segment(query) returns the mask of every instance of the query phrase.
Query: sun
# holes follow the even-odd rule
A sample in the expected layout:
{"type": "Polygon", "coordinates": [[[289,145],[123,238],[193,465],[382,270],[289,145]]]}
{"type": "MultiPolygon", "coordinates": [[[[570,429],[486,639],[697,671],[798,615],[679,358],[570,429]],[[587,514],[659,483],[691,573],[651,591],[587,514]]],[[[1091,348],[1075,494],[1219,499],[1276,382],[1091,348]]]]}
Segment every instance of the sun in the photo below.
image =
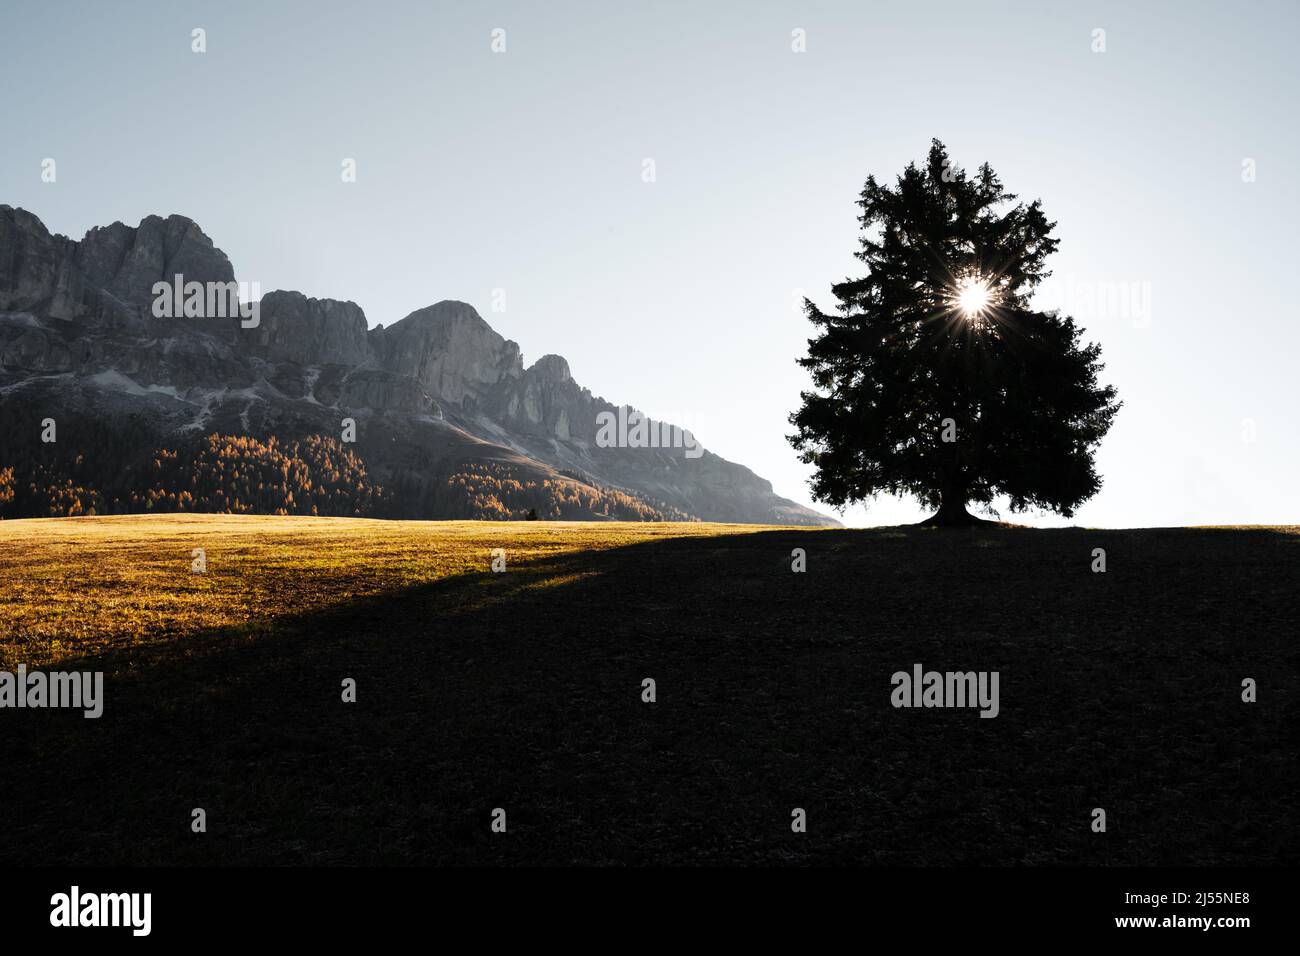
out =
{"type": "Polygon", "coordinates": [[[982,318],[992,306],[994,299],[994,293],[988,281],[978,276],[966,276],[957,281],[952,298],[953,303],[966,319],[970,320],[982,318]]]}

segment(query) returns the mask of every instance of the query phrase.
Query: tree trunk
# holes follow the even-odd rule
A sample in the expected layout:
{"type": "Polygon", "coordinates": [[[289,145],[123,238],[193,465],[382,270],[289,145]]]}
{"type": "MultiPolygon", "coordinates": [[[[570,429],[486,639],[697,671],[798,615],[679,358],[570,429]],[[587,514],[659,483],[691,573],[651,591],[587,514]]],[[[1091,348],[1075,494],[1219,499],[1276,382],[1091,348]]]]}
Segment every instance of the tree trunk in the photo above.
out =
{"type": "Polygon", "coordinates": [[[922,522],[922,526],[953,527],[968,527],[989,523],[969,513],[966,508],[966,486],[959,471],[955,468],[944,478],[940,506],[935,514],[922,522]]]}
{"type": "Polygon", "coordinates": [[[968,527],[985,523],[983,519],[969,513],[966,508],[964,498],[958,497],[944,496],[938,509],[935,514],[921,522],[921,526],[954,527],[968,527]]]}

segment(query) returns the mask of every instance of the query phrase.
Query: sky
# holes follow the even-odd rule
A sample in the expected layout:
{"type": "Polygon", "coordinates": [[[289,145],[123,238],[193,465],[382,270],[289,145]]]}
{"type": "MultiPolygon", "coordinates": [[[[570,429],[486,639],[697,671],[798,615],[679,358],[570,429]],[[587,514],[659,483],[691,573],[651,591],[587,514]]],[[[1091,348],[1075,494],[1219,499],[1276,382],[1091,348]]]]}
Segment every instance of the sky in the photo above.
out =
{"type": "MultiPolygon", "coordinates": [[[[1300,341],[1292,235],[1300,218],[1297,36],[1300,3],[1203,3],[555,2],[93,2],[0,0],[0,202],[32,210],[52,230],[78,239],[92,226],[177,213],[193,218],[230,258],[241,281],[359,303],[373,327],[445,298],[467,301],[532,360],[556,352],[593,393],[690,428],[707,448],[768,478],[778,493],[809,505],[808,472],[785,439],[808,376],[796,365],[813,330],[797,306],[803,294],[830,310],[830,284],[859,274],[855,201],[868,174],[890,181],[937,137],[967,170],[988,160],[1011,192],[1042,202],[1061,242],[1037,305],[1068,310],[1096,343],[1124,405],[1096,457],[1104,488],[1072,517],[1002,514],[1032,525],[1142,526],[1300,522],[1300,341]],[[41,180],[44,160],[55,159],[55,182],[41,180]],[[194,52],[194,29],[204,30],[205,52],[194,52]]],[[[885,497],[845,510],[846,525],[898,524],[925,516],[914,502],[885,497]]]]}

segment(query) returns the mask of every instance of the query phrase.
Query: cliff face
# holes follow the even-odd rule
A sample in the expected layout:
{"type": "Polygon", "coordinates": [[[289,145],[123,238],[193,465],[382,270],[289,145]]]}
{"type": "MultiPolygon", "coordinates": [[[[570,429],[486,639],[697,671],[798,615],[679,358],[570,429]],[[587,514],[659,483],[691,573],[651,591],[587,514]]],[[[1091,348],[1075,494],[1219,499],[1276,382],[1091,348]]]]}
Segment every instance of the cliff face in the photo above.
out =
{"type": "Polygon", "coordinates": [[[500,336],[469,304],[446,300],[419,310],[387,328],[370,329],[359,305],[283,291],[268,292],[257,303],[256,324],[202,315],[159,318],[153,314],[154,284],[182,275],[185,282],[232,283],[236,278],[230,262],[193,221],[180,216],[147,217],[135,228],[119,223],[93,229],[79,242],[50,233],[35,215],[0,205],[0,414],[32,426],[5,432],[7,442],[39,440],[36,421],[73,415],[155,440],[210,431],[288,438],[316,432],[337,436],[344,418],[356,421],[356,447],[378,478],[416,489],[473,463],[502,463],[537,480],[566,477],[654,499],[703,520],[791,524],[835,524],[833,520],[775,495],[769,482],[698,447],[610,447],[598,439],[602,418],[620,416],[620,408],[578,385],[563,357],[547,354],[526,368],[517,344],[500,336]]]}
{"type": "Polygon", "coordinates": [[[259,356],[273,362],[291,362],[306,365],[332,364],[362,366],[375,364],[364,311],[354,303],[309,298],[297,292],[274,291],[261,298],[259,323],[250,336],[249,349],[259,356]]]}
{"type": "Polygon", "coordinates": [[[437,400],[474,409],[505,379],[518,376],[523,368],[518,344],[501,338],[467,303],[444,301],[412,313],[400,321],[374,334],[380,365],[394,373],[411,377],[437,400]]]}
{"type": "Polygon", "coordinates": [[[52,318],[81,322],[90,327],[117,325],[139,331],[149,311],[154,283],[182,274],[189,280],[226,282],[235,279],[230,261],[192,221],[182,216],[147,217],[135,229],[120,223],[90,230],[80,242],[49,233],[39,218],[24,210],[0,205],[0,310],[8,312],[32,312],[52,318]]]}

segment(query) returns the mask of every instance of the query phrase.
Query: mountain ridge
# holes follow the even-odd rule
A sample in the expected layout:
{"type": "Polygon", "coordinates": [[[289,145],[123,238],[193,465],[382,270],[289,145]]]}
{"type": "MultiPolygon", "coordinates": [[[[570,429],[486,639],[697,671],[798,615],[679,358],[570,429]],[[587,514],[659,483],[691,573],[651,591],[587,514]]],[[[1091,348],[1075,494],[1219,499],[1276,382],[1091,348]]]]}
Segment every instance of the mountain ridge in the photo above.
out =
{"type": "MultiPolygon", "coordinates": [[[[652,502],[656,513],[747,523],[833,525],[839,522],[774,494],[770,482],[685,440],[675,447],[609,447],[599,441],[601,423],[620,415],[638,417],[577,383],[565,358],[548,352],[526,366],[519,344],[502,336],[468,303],[447,298],[372,329],[358,303],[275,289],[255,299],[256,324],[232,315],[154,315],[155,283],[182,280],[212,286],[236,283],[234,265],[193,220],[180,215],[146,216],[136,228],[118,222],[90,229],[80,242],[52,232],[30,211],[0,204],[0,405],[9,420],[25,418],[16,405],[42,409],[44,418],[87,416],[110,433],[132,428],[156,444],[201,432],[295,439],[312,434],[343,435],[344,421],[353,421],[355,449],[377,479],[394,489],[398,516],[446,517],[442,489],[460,472],[488,469],[498,480],[568,488],[574,482],[652,502]]],[[[35,420],[6,433],[6,443],[32,444],[39,432],[35,420]]],[[[27,448],[35,461],[43,450],[27,448]]]]}

